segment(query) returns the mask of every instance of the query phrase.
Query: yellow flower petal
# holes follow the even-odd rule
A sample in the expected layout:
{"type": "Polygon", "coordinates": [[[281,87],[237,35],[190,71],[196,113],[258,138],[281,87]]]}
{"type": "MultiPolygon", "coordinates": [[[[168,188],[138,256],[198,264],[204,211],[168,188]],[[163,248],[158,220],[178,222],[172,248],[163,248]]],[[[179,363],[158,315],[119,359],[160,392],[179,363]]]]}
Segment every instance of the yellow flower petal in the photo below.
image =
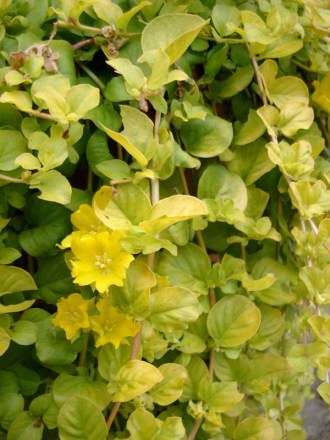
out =
{"type": "Polygon", "coordinates": [[[74,212],[71,216],[71,221],[74,226],[78,229],[87,233],[98,232],[104,228],[103,224],[97,217],[92,207],[86,204],[82,204],[77,211],[74,212]]]}
{"type": "Polygon", "coordinates": [[[119,232],[102,231],[93,235],[87,234],[72,236],[71,248],[75,258],[71,260],[72,268],[72,274],[76,282],[80,285],[85,285],[92,284],[100,293],[105,293],[111,285],[122,286],[126,275],[126,270],[134,259],[133,255],[126,252],[121,249],[120,240],[123,234],[119,232]]]}
{"type": "Polygon", "coordinates": [[[134,337],[140,329],[140,323],[135,322],[117,309],[113,307],[108,299],[104,298],[98,302],[96,306],[100,313],[101,314],[91,317],[91,326],[93,331],[97,334],[95,346],[98,347],[108,343],[112,343],[117,348],[124,339],[129,336],[134,337]]]}
{"type": "Polygon", "coordinates": [[[52,319],[53,324],[61,328],[65,331],[67,339],[71,340],[75,338],[78,334],[81,329],[89,328],[90,323],[89,322],[88,310],[90,309],[91,305],[91,301],[85,300],[81,295],[77,293],[73,293],[66,298],[61,298],[57,304],[58,308],[57,314],[54,319],[52,319]]]}

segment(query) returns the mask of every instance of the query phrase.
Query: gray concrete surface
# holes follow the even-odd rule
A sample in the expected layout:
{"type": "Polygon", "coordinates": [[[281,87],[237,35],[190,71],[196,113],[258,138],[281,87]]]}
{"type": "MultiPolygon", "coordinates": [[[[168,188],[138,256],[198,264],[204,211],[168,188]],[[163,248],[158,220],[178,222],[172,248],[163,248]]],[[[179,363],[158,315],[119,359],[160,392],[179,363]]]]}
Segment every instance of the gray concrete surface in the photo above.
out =
{"type": "Polygon", "coordinates": [[[324,402],[315,390],[315,396],[311,401],[307,401],[302,412],[302,416],[304,421],[304,425],[307,432],[307,440],[330,440],[330,421],[329,406],[324,402]]]}

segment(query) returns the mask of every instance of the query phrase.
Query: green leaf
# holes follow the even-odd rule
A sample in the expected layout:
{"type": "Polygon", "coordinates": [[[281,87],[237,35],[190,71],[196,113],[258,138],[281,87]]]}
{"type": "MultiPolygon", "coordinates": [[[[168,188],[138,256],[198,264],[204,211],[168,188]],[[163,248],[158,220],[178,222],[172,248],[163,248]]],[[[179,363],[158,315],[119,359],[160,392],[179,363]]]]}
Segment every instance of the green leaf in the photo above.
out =
{"type": "Polygon", "coordinates": [[[199,81],[199,83],[204,84],[208,84],[212,83],[216,75],[226,61],[229,47],[228,45],[222,46],[224,45],[217,45],[208,52],[206,61],[204,67],[204,75],[199,81]]]}
{"type": "Polygon", "coordinates": [[[73,376],[63,373],[56,378],[53,384],[52,394],[55,402],[58,407],[62,407],[71,397],[78,396],[87,399],[96,405],[101,412],[107,407],[110,402],[110,396],[108,392],[106,383],[94,381],[86,376],[73,376]]]}
{"type": "Polygon", "coordinates": [[[0,415],[1,425],[4,429],[8,429],[15,418],[21,414],[24,410],[24,399],[22,395],[16,393],[10,392],[12,393],[7,393],[2,395],[0,401],[0,415]]]}
{"type": "Polygon", "coordinates": [[[325,383],[320,384],[317,389],[317,391],[322,398],[326,403],[330,404],[330,384],[325,382],[325,383]]]}
{"type": "Polygon", "coordinates": [[[330,113],[330,99],[328,93],[328,92],[330,85],[330,73],[328,72],[322,79],[321,81],[315,81],[314,80],[313,85],[315,89],[314,93],[312,95],[312,100],[320,107],[327,112],[330,113]]]}
{"type": "Polygon", "coordinates": [[[245,383],[250,379],[251,371],[251,367],[249,358],[245,355],[241,353],[237,358],[231,359],[223,353],[217,352],[215,354],[215,362],[214,367],[215,375],[223,382],[236,382],[240,384],[245,383]]]}
{"type": "Polygon", "coordinates": [[[132,100],[133,96],[129,94],[126,87],[125,80],[123,76],[116,76],[109,81],[104,91],[106,98],[112,102],[119,102],[132,100]]]}
{"type": "MultiPolygon", "coordinates": [[[[257,113],[255,109],[249,109],[248,118],[247,120],[240,129],[235,135],[233,141],[234,145],[246,145],[251,143],[255,141],[262,136],[265,131],[265,127],[261,119],[257,113]]],[[[247,159],[250,157],[246,154],[247,159]]]]}
{"type": "Polygon", "coordinates": [[[199,181],[198,192],[198,197],[202,199],[227,200],[232,200],[236,208],[240,209],[242,211],[247,207],[247,190],[245,185],[241,178],[221,165],[212,165],[207,166],[199,181]]]}
{"type": "Polygon", "coordinates": [[[189,323],[197,320],[199,314],[198,309],[198,301],[194,293],[186,288],[176,286],[171,287],[163,287],[153,292],[150,298],[151,306],[151,312],[148,319],[156,330],[171,332],[176,329],[186,329],[189,323]]]}
{"type": "Polygon", "coordinates": [[[256,379],[261,379],[264,381],[266,380],[273,381],[276,375],[287,375],[290,371],[290,366],[286,358],[283,357],[278,354],[262,353],[256,353],[253,357],[250,362],[250,369],[249,380],[252,381],[256,379]]]}
{"type": "Polygon", "coordinates": [[[17,363],[10,366],[10,370],[15,373],[21,393],[26,396],[30,396],[36,393],[37,390],[41,383],[41,380],[39,374],[33,370],[22,365],[17,363]]]}
{"type": "Polygon", "coordinates": [[[56,368],[70,365],[76,358],[78,353],[82,350],[83,340],[79,339],[72,343],[66,339],[63,330],[54,327],[51,322],[51,317],[48,317],[38,324],[38,329],[36,345],[36,353],[39,360],[44,364],[56,368]]]}
{"type": "Polygon", "coordinates": [[[238,392],[236,382],[219,383],[219,382],[210,383],[208,379],[205,378],[201,383],[199,393],[200,399],[204,400],[207,404],[209,408],[221,413],[226,412],[233,410],[234,406],[243,399],[244,395],[238,392]]]}
{"type": "Polygon", "coordinates": [[[240,11],[235,7],[226,4],[222,5],[217,3],[212,10],[212,21],[214,26],[216,30],[220,36],[227,36],[233,33],[239,26],[241,22],[240,11]]]}
{"type": "Polygon", "coordinates": [[[256,334],[250,339],[249,344],[252,348],[259,350],[265,350],[273,345],[279,341],[283,335],[285,331],[285,321],[283,316],[280,310],[274,308],[266,305],[260,304],[259,309],[261,312],[261,321],[260,326],[256,334]]]}
{"type": "Polygon", "coordinates": [[[1,356],[6,352],[10,345],[11,338],[7,331],[4,329],[0,327],[0,356],[1,356]]]}
{"type": "Polygon", "coordinates": [[[303,180],[296,182],[292,182],[289,188],[289,191],[293,205],[299,210],[300,215],[304,218],[312,218],[321,215],[330,210],[330,192],[322,181],[318,180],[314,182],[307,180],[303,180]]]}
{"type": "Polygon", "coordinates": [[[304,105],[308,105],[309,101],[309,92],[308,88],[304,82],[299,78],[292,76],[285,76],[275,80],[270,84],[268,89],[271,102],[275,104],[280,110],[284,105],[290,102],[300,103],[304,105]]]}
{"type": "Polygon", "coordinates": [[[11,336],[13,341],[20,345],[30,345],[35,343],[36,341],[37,329],[36,325],[32,322],[24,320],[21,319],[14,324],[12,329],[11,332],[11,336]]]}
{"type": "Polygon", "coordinates": [[[267,129],[268,134],[271,136],[276,136],[276,126],[278,125],[279,119],[279,111],[274,106],[268,105],[264,105],[264,106],[258,109],[257,112],[258,116],[261,118],[267,129]]]}
{"type": "Polygon", "coordinates": [[[43,201],[37,198],[31,198],[25,210],[25,218],[30,227],[20,233],[19,240],[22,248],[32,256],[44,256],[56,253],[56,244],[60,242],[64,237],[70,233],[70,227],[69,222],[70,212],[62,206],[54,203],[43,201]]]}
{"type": "Polygon", "coordinates": [[[15,160],[15,165],[21,167],[26,170],[39,170],[42,166],[38,158],[31,153],[23,153],[19,155],[18,155],[15,160]]]}
{"type": "Polygon", "coordinates": [[[20,110],[24,112],[30,112],[32,109],[32,102],[30,94],[26,92],[22,91],[13,91],[11,92],[5,92],[1,95],[0,100],[1,103],[5,103],[12,104],[16,106],[18,110],[20,110]]]}
{"type": "Polygon", "coordinates": [[[167,417],[165,421],[162,422],[159,433],[157,437],[157,440],[166,440],[170,439],[175,440],[185,440],[186,438],[186,431],[182,421],[181,417],[177,417],[173,416],[171,417],[167,417]]]}
{"type": "Polygon", "coordinates": [[[277,39],[267,47],[265,51],[262,52],[261,57],[266,58],[278,58],[287,57],[302,49],[303,45],[302,38],[301,40],[297,34],[295,35],[285,35],[281,38],[277,39]]]}
{"type": "Polygon", "coordinates": [[[166,84],[173,81],[183,81],[188,79],[188,77],[183,71],[179,70],[173,70],[169,71],[170,59],[164,50],[160,49],[154,49],[143,53],[141,57],[139,57],[138,62],[141,63],[147,63],[150,67],[151,71],[149,75],[148,74],[147,85],[148,89],[156,91],[166,84]]]}
{"type": "Polygon", "coordinates": [[[126,235],[125,235],[121,241],[122,248],[128,252],[134,254],[141,253],[147,255],[160,250],[161,249],[165,249],[173,255],[177,255],[177,246],[171,241],[174,241],[171,236],[169,241],[169,239],[158,238],[157,236],[147,233],[140,229],[133,229],[126,235]]]}
{"type": "MultiPolygon", "coordinates": [[[[58,167],[67,159],[68,155],[68,146],[66,142],[63,138],[48,138],[38,146],[38,158],[43,166],[45,171],[47,170],[58,167]]],[[[29,148],[31,141],[31,136],[29,139],[29,148]]]]}
{"type": "Polygon", "coordinates": [[[77,79],[76,74],[76,67],[74,61],[74,50],[71,44],[67,41],[59,39],[53,39],[50,43],[50,47],[53,52],[59,53],[59,57],[56,61],[57,66],[60,73],[65,76],[70,80],[71,85],[75,84],[77,79]]]}
{"type": "Polygon", "coordinates": [[[270,31],[267,27],[265,22],[255,13],[251,11],[245,10],[241,12],[241,17],[244,28],[248,42],[253,43],[259,43],[262,45],[266,45],[271,43],[276,37],[270,35],[270,31]]]}
{"type": "Polygon", "coordinates": [[[18,415],[10,426],[8,431],[8,435],[7,440],[26,440],[27,438],[31,440],[41,440],[43,435],[44,426],[37,417],[33,417],[26,411],[18,415]]]}
{"type": "Polygon", "coordinates": [[[240,345],[251,339],[258,330],[261,320],[261,315],[260,310],[256,307],[252,301],[241,295],[223,297],[210,311],[207,321],[207,328],[212,338],[222,347],[235,347],[240,345]]]}
{"type": "Polygon", "coordinates": [[[275,440],[275,435],[272,423],[268,420],[264,418],[258,417],[251,417],[247,418],[237,425],[234,431],[234,440],[275,440]]]}
{"type": "Polygon", "coordinates": [[[153,439],[157,434],[159,430],[159,426],[154,416],[149,412],[140,406],[131,413],[127,422],[127,428],[131,435],[130,440],[144,440],[147,438],[153,439]]]}
{"type": "Polygon", "coordinates": [[[301,179],[310,175],[314,168],[314,161],[312,155],[312,147],[310,143],[304,140],[300,140],[291,144],[291,145],[284,141],[276,144],[273,142],[268,143],[266,146],[270,160],[275,164],[278,165],[282,172],[295,180],[301,179]]]}
{"type": "Polygon", "coordinates": [[[248,188],[248,204],[244,212],[246,216],[255,219],[259,219],[263,214],[269,201],[269,195],[267,192],[263,191],[256,187],[252,186],[248,188]]]}
{"type": "Polygon", "coordinates": [[[173,64],[187,49],[199,33],[202,28],[208,23],[196,15],[173,13],[169,14],[165,14],[155,18],[147,24],[142,33],[141,42],[143,52],[155,49],[162,49],[166,52],[170,59],[170,64],[173,64]]]}
{"type": "Polygon", "coordinates": [[[129,165],[125,162],[121,160],[115,159],[110,160],[105,160],[101,162],[96,165],[96,169],[104,175],[112,180],[116,180],[129,179],[131,175],[129,165]]]}
{"type": "Polygon", "coordinates": [[[319,358],[325,355],[329,355],[329,348],[327,344],[323,342],[312,342],[304,344],[296,344],[291,347],[287,356],[287,360],[296,372],[301,373],[306,373],[309,369],[313,369],[317,365],[316,363],[319,358]]]}
{"type": "Polygon", "coordinates": [[[233,158],[228,164],[228,170],[237,175],[244,181],[245,185],[249,186],[274,168],[275,166],[269,159],[265,146],[265,142],[263,139],[259,139],[251,144],[235,148],[233,158]]]}
{"type": "Polygon", "coordinates": [[[216,156],[224,152],[229,146],[233,137],[233,131],[231,123],[219,117],[208,115],[204,120],[196,119],[192,119],[182,125],[181,132],[182,139],[188,153],[198,157],[207,158],[216,156]]]}
{"type": "Polygon", "coordinates": [[[152,158],[156,151],[157,145],[153,135],[153,122],[145,114],[133,107],[125,106],[121,106],[121,115],[124,127],[124,130],[120,133],[113,131],[101,124],[101,128],[114,140],[122,145],[126,150],[143,167],[147,165],[148,161],[152,158]]]}
{"type": "Polygon", "coordinates": [[[100,94],[99,89],[88,84],[79,84],[72,87],[68,92],[66,96],[66,100],[69,107],[68,119],[71,123],[77,121],[81,118],[85,116],[88,111],[98,106],[100,99],[100,94]]]}
{"type": "Polygon", "coordinates": [[[16,304],[8,305],[4,305],[0,304],[0,314],[7,313],[19,312],[27,309],[33,305],[35,301],[36,300],[27,300],[16,304]]]}
{"type": "Polygon", "coordinates": [[[36,290],[37,287],[31,275],[26,271],[20,268],[12,266],[0,266],[0,278],[3,280],[0,287],[0,294],[1,296],[9,293],[21,291],[36,290]]]}
{"type": "Polygon", "coordinates": [[[123,76],[126,82],[126,91],[131,95],[138,98],[142,92],[143,86],[145,85],[146,79],[141,69],[133,64],[130,60],[123,58],[118,58],[107,61],[107,62],[116,72],[123,76]]]}
{"type": "Polygon", "coordinates": [[[96,193],[93,199],[93,207],[97,216],[105,225],[114,230],[116,229],[127,230],[131,229],[132,225],[138,225],[146,219],[150,217],[152,208],[150,201],[146,194],[139,186],[132,184],[127,184],[123,185],[120,185],[116,191],[114,192],[112,188],[104,186],[96,193]],[[136,208],[137,204],[139,207],[138,211],[136,208]]]}
{"type": "Polygon", "coordinates": [[[58,429],[61,440],[75,440],[79,439],[100,440],[106,440],[108,433],[107,426],[103,415],[96,405],[89,400],[80,396],[75,396],[65,402],[61,408],[58,415],[58,429]]]}
{"type": "Polygon", "coordinates": [[[114,25],[117,19],[123,14],[121,8],[117,5],[112,3],[108,3],[108,2],[104,0],[102,1],[98,1],[93,3],[93,8],[99,18],[100,18],[104,21],[109,24],[114,25]]]}
{"type": "Polygon", "coordinates": [[[0,370],[0,393],[1,397],[2,395],[10,393],[17,394],[20,390],[17,377],[13,372],[4,370],[0,370]]]}
{"type": "Polygon", "coordinates": [[[158,368],[144,361],[136,360],[130,360],[120,368],[114,380],[108,386],[108,390],[112,397],[113,401],[118,402],[126,402],[135,398],[143,394],[152,388],[156,384],[161,381],[163,377],[158,368]]]}
{"type": "Polygon", "coordinates": [[[59,172],[55,170],[51,170],[46,172],[40,172],[36,173],[30,178],[29,183],[30,188],[34,189],[38,189],[41,193],[38,197],[43,200],[51,201],[62,204],[69,204],[71,197],[72,189],[70,184],[66,177],[65,177],[59,172]]]}
{"type": "Polygon", "coordinates": [[[290,137],[294,136],[298,130],[303,129],[308,129],[312,125],[314,118],[314,113],[312,108],[303,103],[297,102],[289,102],[284,104],[280,112],[279,118],[277,126],[278,128],[285,136],[290,137]]]}
{"type": "Polygon", "coordinates": [[[57,418],[59,410],[58,406],[55,403],[53,397],[51,393],[45,393],[47,394],[42,394],[33,399],[33,400],[30,404],[29,409],[29,413],[33,416],[41,416],[44,423],[48,429],[53,429],[57,427],[57,418]]]}
{"type": "Polygon", "coordinates": [[[182,403],[190,400],[199,400],[199,388],[201,383],[209,377],[208,369],[205,363],[200,357],[196,355],[192,355],[189,359],[189,363],[183,358],[178,360],[181,364],[185,366],[188,376],[184,384],[183,393],[179,399],[182,403]]]}
{"type": "Polygon", "coordinates": [[[155,234],[170,226],[179,222],[199,216],[207,215],[208,211],[204,202],[195,197],[187,195],[175,195],[162,199],[151,208],[150,220],[142,221],[139,226],[148,233],[155,234]]]}
{"type": "Polygon", "coordinates": [[[27,143],[25,139],[19,131],[0,129],[0,170],[9,171],[16,169],[19,165],[15,161],[16,157],[25,152],[26,150],[27,143]]]}
{"type": "Polygon", "coordinates": [[[21,113],[13,105],[0,103],[0,127],[4,127],[6,126],[14,128],[12,129],[20,130],[21,128],[22,118],[23,120],[21,113]]]}
{"type": "Polygon", "coordinates": [[[104,177],[104,174],[100,173],[97,167],[102,164],[102,163],[112,159],[112,157],[109,151],[107,135],[103,132],[98,129],[89,139],[87,144],[86,151],[86,156],[88,163],[92,169],[95,174],[100,177],[104,177]]]}
{"type": "Polygon", "coordinates": [[[127,28],[128,25],[133,16],[135,15],[141,10],[147,6],[152,4],[153,3],[147,0],[143,0],[139,2],[138,1],[138,5],[130,8],[128,11],[118,17],[116,21],[116,25],[121,31],[126,32],[127,28]]]}
{"type": "Polygon", "coordinates": [[[110,290],[111,301],[114,306],[120,308],[123,312],[128,314],[138,320],[145,318],[150,313],[150,289],[156,285],[156,279],[154,274],[146,264],[135,259],[130,265],[126,273],[126,277],[122,288],[113,285],[110,290]]]}
{"type": "Polygon", "coordinates": [[[177,256],[173,256],[168,253],[159,254],[156,259],[155,270],[158,274],[169,277],[173,285],[178,285],[189,289],[197,295],[206,295],[208,292],[206,276],[211,268],[210,260],[205,252],[198,246],[192,243],[188,243],[185,247],[179,247],[177,256]]]}
{"type": "Polygon", "coordinates": [[[72,280],[71,274],[65,261],[63,253],[62,253],[49,257],[43,257],[38,260],[38,269],[35,275],[35,280],[39,289],[36,293],[37,298],[39,298],[45,301],[49,304],[54,304],[62,297],[74,292],[76,288],[72,280]]]}
{"type": "Polygon", "coordinates": [[[183,390],[183,386],[184,382],[187,377],[187,373],[185,368],[179,364],[169,363],[160,365],[159,370],[164,378],[150,390],[149,395],[152,397],[153,401],[160,405],[165,406],[169,405],[177,400],[181,395],[183,390]]]}
{"type": "Polygon", "coordinates": [[[243,67],[237,67],[236,71],[227,79],[222,81],[214,81],[210,86],[210,90],[217,98],[226,99],[236,95],[243,90],[246,89],[252,80],[254,75],[254,71],[252,67],[248,65],[243,67]]]}
{"type": "Polygon", "coordinates": [[[113,381],[121,367],[125,365],[130,359],[130,354],[131,350],[129,345],[122,344],[116,349],[113,344],[108,344],[101,347],[98,354],[98,370],[102,378],[109,382],[113,381]]]}

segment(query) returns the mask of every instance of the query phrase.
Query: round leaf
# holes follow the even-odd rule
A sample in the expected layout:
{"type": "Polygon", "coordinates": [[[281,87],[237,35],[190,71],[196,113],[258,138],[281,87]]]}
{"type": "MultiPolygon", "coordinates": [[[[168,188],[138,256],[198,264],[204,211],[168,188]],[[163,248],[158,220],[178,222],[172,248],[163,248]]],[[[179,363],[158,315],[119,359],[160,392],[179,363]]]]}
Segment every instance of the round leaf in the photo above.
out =
{"type": "Polygon", "coordinates": [[[8,333],[2,328],[0,328],[0,356],[1,356],[6,352],[9,347],[11,339],[8,333]]]}
{"type": "Polygon", "coordinates": [[[10,427],[8,433],[7,440],[27,440],[25,439],[34,440],[41,440],[42,438],[44,426],[43,423],[38,419],[40,418],[33,417],[27,412],[22,412],[13,422],[10,427]]]}
{"type": "Polygon", "coordinates": [[[187,373],[185,368],[181,365],[172,363],[167,363],[169,364],[164,364],[159,367],[159,370],[163,376],[162,381],[155,385],[151,390],[149,394],[157,404],[161,405],[166,406],[172,403],[180,397],[183,391],[183,386],[184,382],[187,377],[187,373]]]}
{"type": "Polygon", "coordinates": [[[252,301],[241,295],[225,297],[217,303],[210,311],[207,321],[207,326],[209,333],[221,347],[235,347],[241,345],[251,338],[258,330],[261,320],[261,314],[259,310],[252,301]]]}
{"type": "Polygon", "coordinates": [[[80,439],[97,440],[106,440],[108,432],[107,426],[103,414],[94,403],[80,396],[74,396],[65,403],[60,410],[58,416],[58,423],[59,435],[61,440],[76,440],[80,439]]]}
{"type": "Polygon", "coordinates": [[[205,120],[197,119],[191,119],[182,126],[181,133],[182,139],[188,153],[198,157],[207,158],[216,156],[224,152],[229,146],[233,137],[233,129],[231,124],[223,119],[212,115],[208,115],[205,120]]]}
{"type": "Polygon", "coordinates": [[[246,186],[240,177],[232,172],[227,170],[226,168],[220,165],[213,165],[213,164],[207,167],[200,179],[198,189],[198,197],[202,199],[228,200],[232,200],[236,208],[237,208],[243,211],[246,208],[248,199],[246,186]]]}
{"type": "Polygon", "coordinates": [[[142,34],[141,42],[143,53],[153,49],[164,49],[170,59],[170,64],[174,63],[186,50],[207,22],[200,17],[196,15],[174,13],[170,14],[165,14],[155,18],[145,27],[142,34]]]}
{"type": "Polygon", "coordinates": [[[8,293],[21,291],[32,290],[36,290],[37,287],[31,275],[26,271],[20,268],[12,266],[0,266],[0,278],[2,281],[0,287],[0,295],[8,294],[8,293]]]}
{"type": "Polygon", "coordinates": [[[167,331],[171,332],[175,329],[185,329],[188,327],[188,323],[197,320],[199,314],[198,309],[198,301],[195,294],[186,288],[176,286],[171,287],[165,287],[161,288],[151,295],[150,301],[151,303],[151,313],[148,319],[156,330],[163,331],[167,331]]]}
{"type": "Polygon", "coordinates": [[[269,420],[259,417],[252,417],[244,420],[235,428],[234,433],[234,440],[275,440],[275,435],[272,424],[269,420]]]}
{"type": "Polygon", "coordinates": [[[36,341],[37,328],[35,324],[32,322],[24,320],[20,320],[14,324],[11,334],[12,338],[13,341],[20,345],[30,345],[35,343],[36,341]]]}
{"type": "Polygon", "coordinates": [[[16,169],[19,165],[15,161],[16,157],[25,152],[27,143],[25,139],[20,132],[17,131],[1,129],[0,132],[0,170],[9,171],[16,169]]]}
{"type": "Polygon", "coordinates": [[[108,390],[114,401],[121,402],[126,402],[145,393],[164,378],[158,368],[146,362],[138,360],[130,360],[119,370],[114,381],[108,385],[108,390]]]}

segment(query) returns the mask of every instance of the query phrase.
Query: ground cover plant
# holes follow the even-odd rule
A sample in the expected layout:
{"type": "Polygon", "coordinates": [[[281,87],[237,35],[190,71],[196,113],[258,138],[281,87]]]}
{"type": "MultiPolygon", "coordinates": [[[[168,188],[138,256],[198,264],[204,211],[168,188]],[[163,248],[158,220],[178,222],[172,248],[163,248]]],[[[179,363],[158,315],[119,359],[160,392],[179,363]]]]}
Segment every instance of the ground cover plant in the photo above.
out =
{"type": "Polygon", "coordinates": [[[120,440],[214,439],[221,440],[298,440],[306,438],[299,413],[316,375],[322,381],[316,391],[330,404],[330,309],[330,217],[329,115],[330,111],[330,10],[328,0],[154,0],[1,0],[0,9],[0,439],[17,440],[120,440]]]}

